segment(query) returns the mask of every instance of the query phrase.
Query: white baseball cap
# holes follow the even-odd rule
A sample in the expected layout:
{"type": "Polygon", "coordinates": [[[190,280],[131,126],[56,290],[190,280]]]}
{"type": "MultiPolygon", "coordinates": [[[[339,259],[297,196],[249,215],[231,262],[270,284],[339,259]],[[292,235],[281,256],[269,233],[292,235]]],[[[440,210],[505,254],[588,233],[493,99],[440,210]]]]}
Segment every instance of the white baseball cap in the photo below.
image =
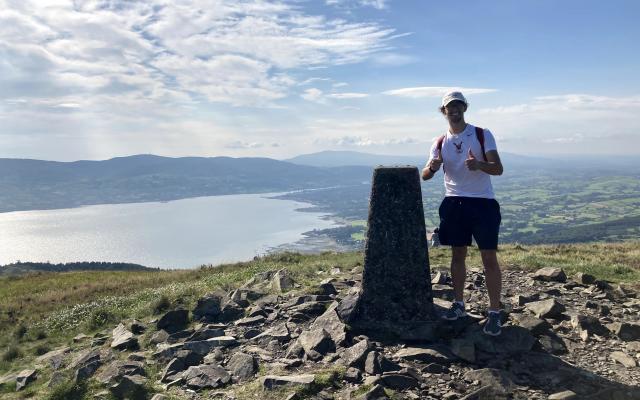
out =
{"type": "Polygon", "coordinates": [[[448,104],[453,101],[460,101],[464,103],[465,105],[469,105],[468,104],[466,99],[461,92],[457,91],[453,91],[444,95],[443,99],[442,100],[442,106],[444,107],[448,104]]]}

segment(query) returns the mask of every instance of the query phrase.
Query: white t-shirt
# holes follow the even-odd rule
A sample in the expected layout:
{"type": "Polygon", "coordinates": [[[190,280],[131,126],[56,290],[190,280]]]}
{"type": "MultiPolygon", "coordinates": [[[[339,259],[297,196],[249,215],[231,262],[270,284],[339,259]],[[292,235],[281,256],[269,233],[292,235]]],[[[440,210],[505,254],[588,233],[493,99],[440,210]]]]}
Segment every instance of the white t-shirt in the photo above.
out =
{"type": "MultiPolygon", "coordinates": [[[[447,132],[442,145],[442,155],[444,171],[445,196],[472,197],[494,199],[494,195],[490,175],[480,170],[472,171],[468,170],[465,164],[469,148],[478,160],[484,161],[481,146],[476,134],[474,125],[468,124],[465,130],[457,135],[447,132]]],[[[494,137],[489,130],[484,129],[484,142],[485,152],[497,149],[494,137]]],[[[436,138],[431,146],[429,160],[437,157],[437,146],[438,138],[436,138]]]]}

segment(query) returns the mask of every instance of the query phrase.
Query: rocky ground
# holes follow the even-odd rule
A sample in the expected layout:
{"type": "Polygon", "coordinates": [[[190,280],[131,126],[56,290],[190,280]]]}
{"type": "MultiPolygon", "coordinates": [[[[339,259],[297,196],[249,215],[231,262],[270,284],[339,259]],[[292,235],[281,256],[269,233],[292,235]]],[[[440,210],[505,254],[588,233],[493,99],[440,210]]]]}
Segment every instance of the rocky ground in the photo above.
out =
{"type": "MultiPolygon", "coordinates": [[[[318,284],[306,292],[283,270],[259,274],[232,293],[212,293],[200,299],[194,310],[174,309],[151,321],[123,321],[110,331],[93,336],[79,335],[71,345],[43,354],[29,370],[0,377],[0,386],[15,382],[17,391],[46,378],[48,388],[71,382],[92,382],[93,398],[220,399],[506,399],[640,399],[640,299],[635,291],[581,274],[567,278],[561,270],[547,267],[535,273],[504,271],[504,326],[502,335],[494,338],[481,333],[486,296],[482,270],[469,270],[466,290],[469,316],[454,322],[437,322],[400,337],[377,337],[375,332],[355,332],[342,321],[347,321],[360,287],[361,268],[343,272],[337,268],[318,274],[318,284]]],[[[433,278],[434,303],[439,311],[447,307],[453,295],[447,273],[434,273],[433,278]]]]}

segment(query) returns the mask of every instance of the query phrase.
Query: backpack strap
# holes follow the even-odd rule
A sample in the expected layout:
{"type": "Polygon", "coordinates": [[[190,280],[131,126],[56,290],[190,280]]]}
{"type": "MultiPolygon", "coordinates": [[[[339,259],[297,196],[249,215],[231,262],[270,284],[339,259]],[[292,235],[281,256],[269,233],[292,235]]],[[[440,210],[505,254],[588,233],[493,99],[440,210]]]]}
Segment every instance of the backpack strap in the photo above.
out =
{"type": "MultiPolygon", "coordinates": [[[[477,138],[480,144],[484,160],[486,162],[488,161],[486,156],[485,147],[485,142],[484,131],[483,129],[479,127],[475,127],[476,135],[477,138]]],[[[441,147],[441,142],[440,144],[440,149],[441,147]]]]}
{"type": "MultiPolygon", "coordinates": [[[[442,150],[443,142],[445,138],[445,135],[441,135],[437,140],[437,149],[442,155],[442,150]]],[[[443,171],[444,173],[444,161],[442,164],[443,171]]]]}

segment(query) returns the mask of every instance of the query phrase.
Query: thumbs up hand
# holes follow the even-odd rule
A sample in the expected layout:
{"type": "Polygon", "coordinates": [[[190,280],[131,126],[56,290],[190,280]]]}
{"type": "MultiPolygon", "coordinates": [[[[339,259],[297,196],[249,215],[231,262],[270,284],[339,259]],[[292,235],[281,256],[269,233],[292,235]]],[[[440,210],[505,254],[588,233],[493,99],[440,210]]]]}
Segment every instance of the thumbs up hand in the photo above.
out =
{"type": "Polygon", "coordinates": [[[437,157],[432,159],[431,160],[429,164],[429,169],[433,171],[438,171],[441,166],[443,161],[441,151],[442,150],[438,149],[437,157]]]}
{"type": "Polygon", "coordinates": [[[465,160],[465,164],[468,169],[472,171],[478,170],[479,168],[479,163],[475,157],[471,149],[469,148],[467,156],[467,159],[465,160]]]}

